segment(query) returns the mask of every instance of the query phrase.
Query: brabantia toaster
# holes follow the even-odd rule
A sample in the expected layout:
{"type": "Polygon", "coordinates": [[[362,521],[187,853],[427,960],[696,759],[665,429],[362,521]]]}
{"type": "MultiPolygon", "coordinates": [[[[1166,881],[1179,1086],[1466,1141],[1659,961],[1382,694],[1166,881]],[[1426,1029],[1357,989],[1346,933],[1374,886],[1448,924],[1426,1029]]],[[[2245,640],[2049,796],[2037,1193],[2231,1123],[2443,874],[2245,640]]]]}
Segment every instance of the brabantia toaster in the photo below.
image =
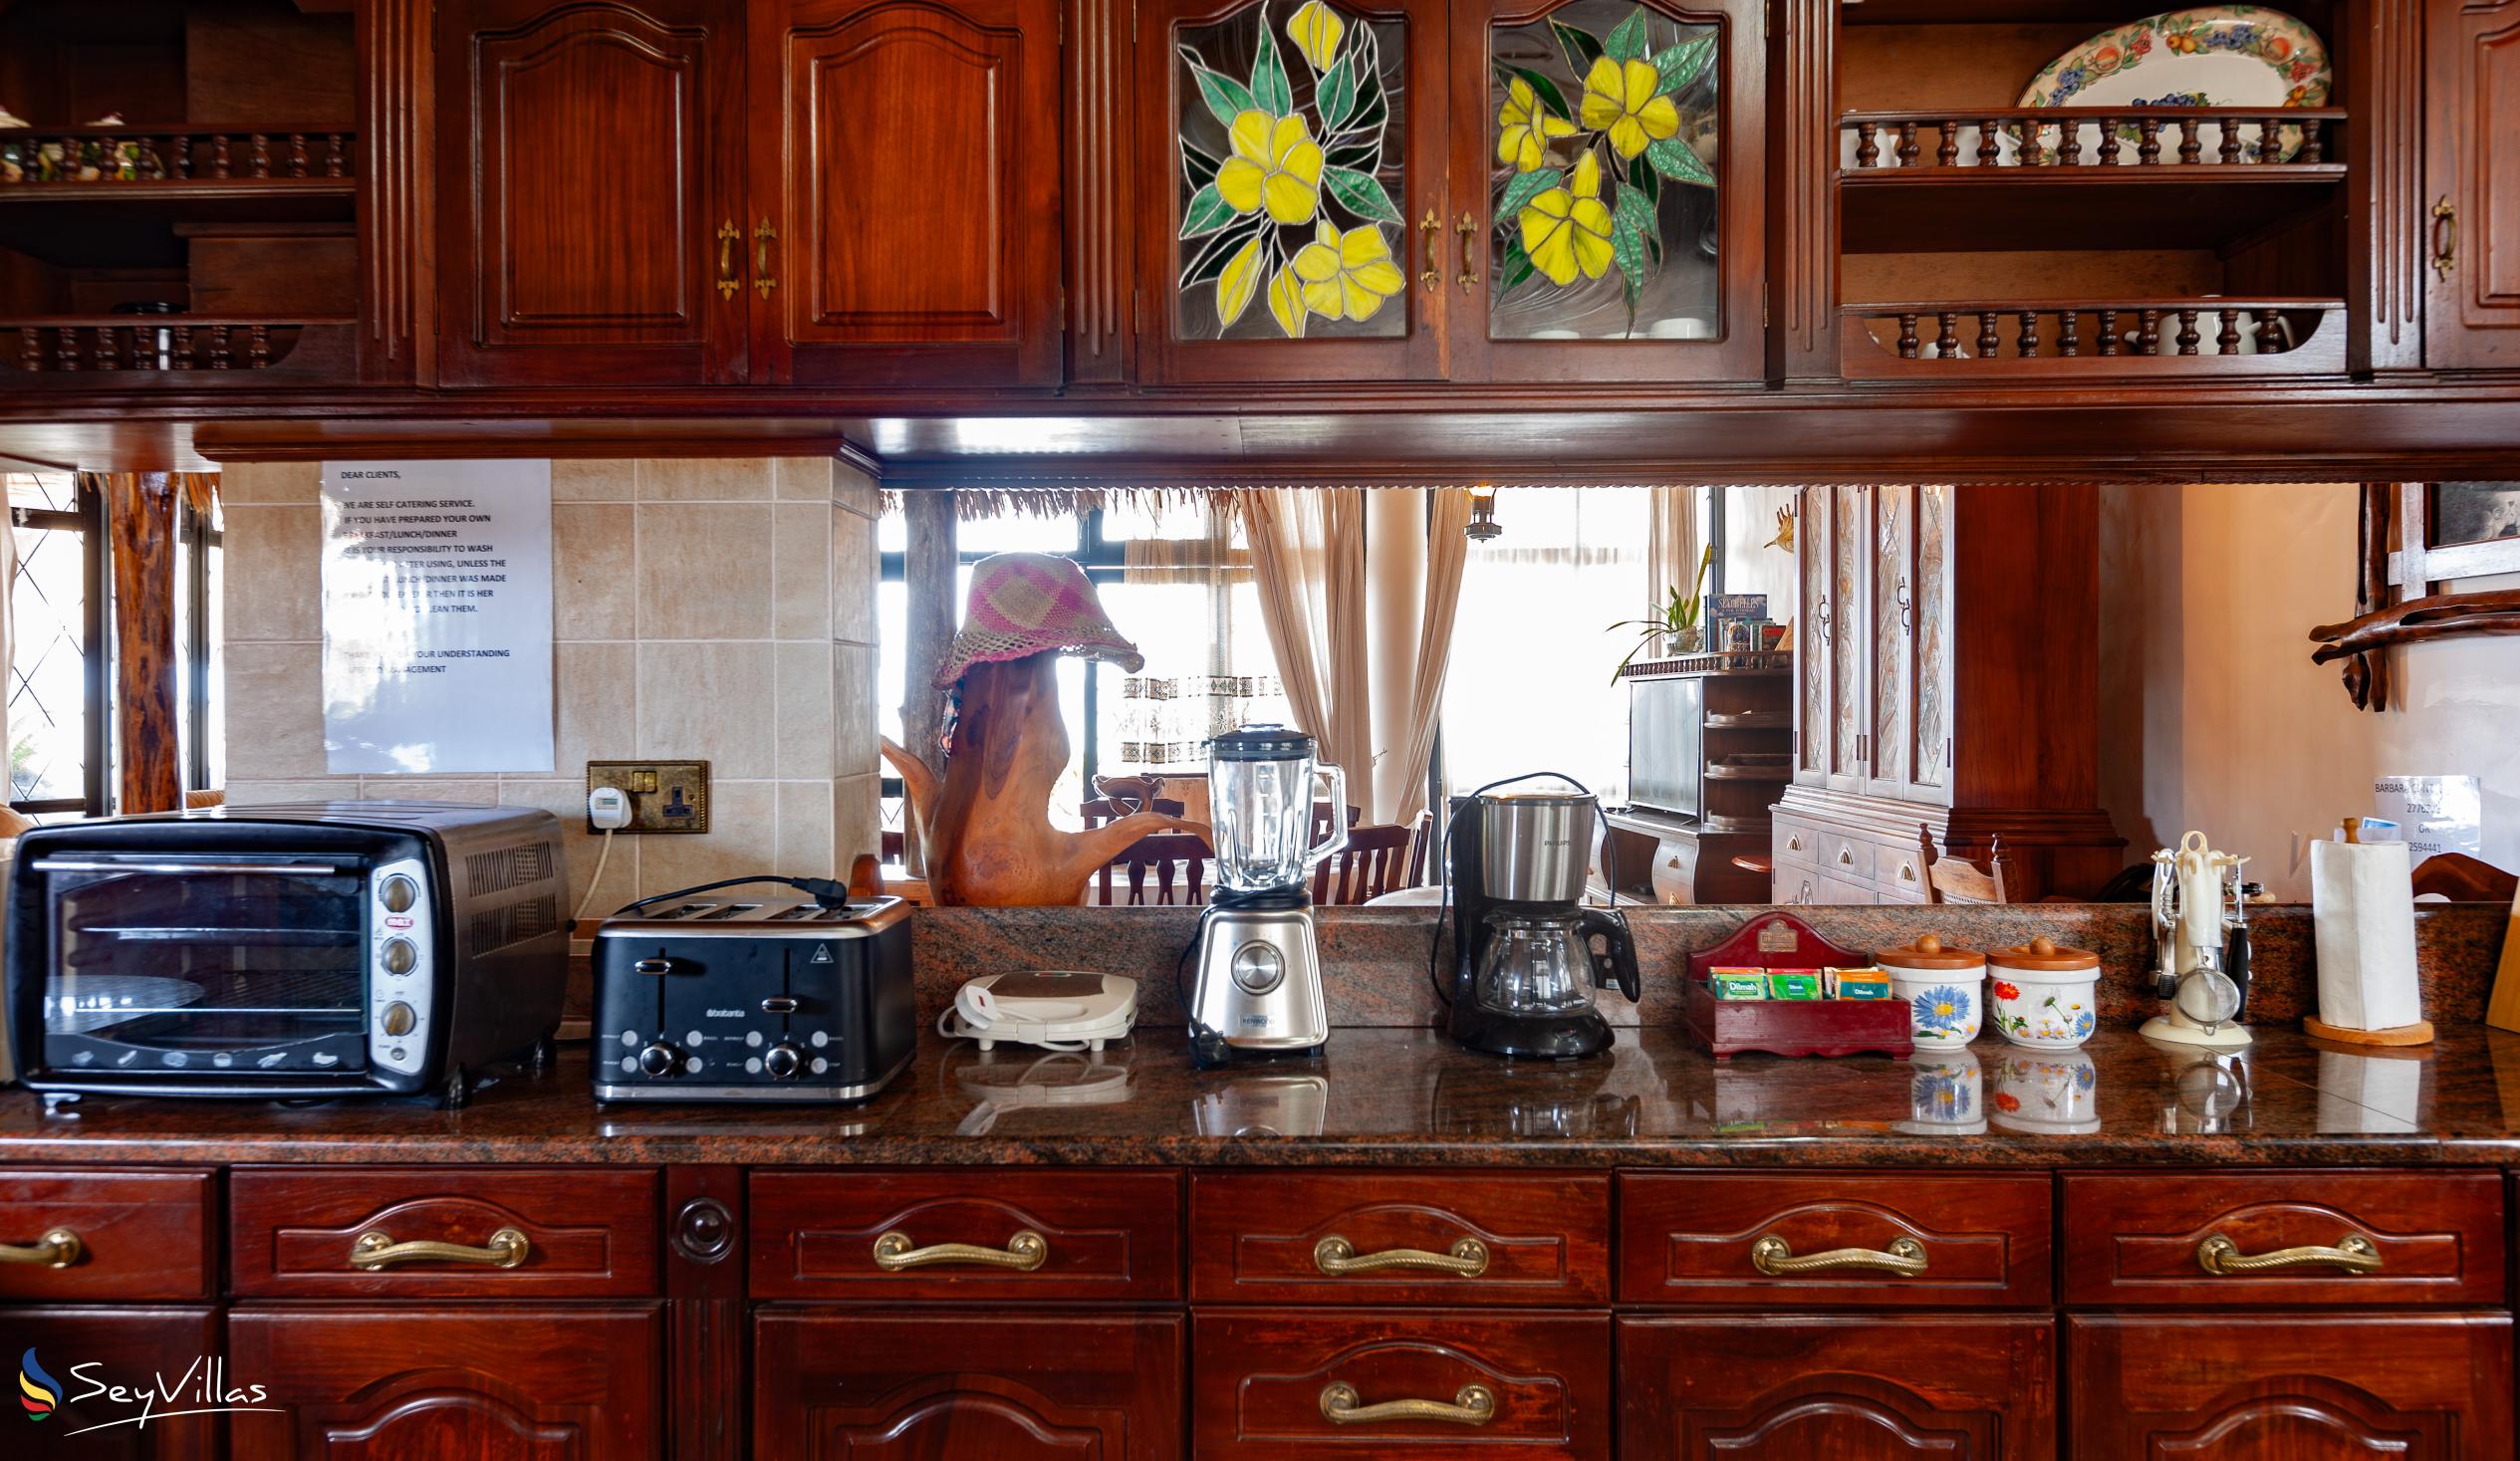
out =
{"type": "Polygon", "coordinates": [[[897,898],[854,899],[837,908],[793,896],[751,900],[714,894],[671,897],[605,922],[596,935],[591,1069],[598,1100],[854,1102],[869,1098],[910,1063],[918,1036],[907,905],[897,898]]]}

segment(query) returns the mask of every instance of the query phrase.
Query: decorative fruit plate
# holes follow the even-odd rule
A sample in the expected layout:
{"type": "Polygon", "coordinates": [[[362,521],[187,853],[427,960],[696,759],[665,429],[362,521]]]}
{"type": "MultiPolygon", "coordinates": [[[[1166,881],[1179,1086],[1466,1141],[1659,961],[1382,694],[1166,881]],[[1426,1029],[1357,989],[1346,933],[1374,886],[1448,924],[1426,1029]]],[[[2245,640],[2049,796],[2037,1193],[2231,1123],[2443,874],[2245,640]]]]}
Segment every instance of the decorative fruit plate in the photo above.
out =
{"type": "MultiPolygon", "coordinates": [[[[2334,78],[2324,42],[2304,21],[2283,12],[2249,5],[2220,5],[2155,15],[2108,30],[2066,51],[2039,71],[2016,105],[2037,108],[2246,107],[2271,110],[2324,106],[2334,78]]],[[[2206,159],[2218,155],[2220,124],[2202,123],[2198,135],[2206,159]]],[[[2098,123],[2084,123],[2080,129],[2084,157],[2095,156],[2100,142],[2098,123]]],[[[2286,127],[2280,133],[2281,156],[2288,161],[2301,146],[2298,128],[2286,127]]],[[[2040,127],[2039,145],[2051,154],[2061,141],[2061,126],[2040,127]]],[[[2245,123],[2240,129],[2243,144],[2253,157],[2260,127],[2245,123]]],[[[2137,140],[2138,128],[2129,122],[2120,126],[2121,140],[2137,140]]]]}

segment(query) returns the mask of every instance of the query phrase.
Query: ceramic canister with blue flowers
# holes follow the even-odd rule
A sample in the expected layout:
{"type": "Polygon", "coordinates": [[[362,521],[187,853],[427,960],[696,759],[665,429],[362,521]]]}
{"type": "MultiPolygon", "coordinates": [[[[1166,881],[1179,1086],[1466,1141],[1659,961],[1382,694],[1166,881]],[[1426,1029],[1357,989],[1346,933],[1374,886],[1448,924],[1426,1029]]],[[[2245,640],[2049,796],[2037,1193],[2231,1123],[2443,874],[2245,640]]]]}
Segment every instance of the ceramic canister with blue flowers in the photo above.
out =
{"type": "Polygon", "coordinates": [[[1944,943],[1937,935],[1926,934],[1906,946],[1876,952],[1875,963],[1891,980],[1894,994],[1908,1007],[1912,1040],[1918,1049],[1963,1047],[1981,1031],[1982,991],[1986,962],[1984,954],[1944,943]]]}

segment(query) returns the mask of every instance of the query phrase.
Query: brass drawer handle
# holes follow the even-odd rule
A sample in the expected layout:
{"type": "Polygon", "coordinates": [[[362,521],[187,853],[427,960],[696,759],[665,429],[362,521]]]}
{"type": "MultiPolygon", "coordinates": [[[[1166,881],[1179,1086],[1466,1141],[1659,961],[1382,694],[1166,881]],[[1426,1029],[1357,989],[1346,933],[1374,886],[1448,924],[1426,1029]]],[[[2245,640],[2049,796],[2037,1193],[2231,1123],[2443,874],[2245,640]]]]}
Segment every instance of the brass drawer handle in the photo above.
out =
{"type": "Polygon", "coordinates": [[[349,1260],[354,1269],[373,1272],[411,1262],[444,1262],[512,1269],[522,1265],[532,1249],[526,1234],[510,1226],[496,1230],[485,1247],[421,1240],[398,1243],[382,1230],[370,1230],[355,1241],[349,1260]]]}
{"type": "Polygon", "coordinates": [[[1903,1277],[1916,1277],[1925,1274],[1929,1260],[1921,1242],[1904,1236],[1890,1240],[1885,1249],[1845,1248],[1795,1257],[1788,1241],[1773,1234],[1761,1237],[1751,1248],[1751,1263],[1763,1276],[1780,1277],[1827,1270],[1848,1269],[1872,1270],[1903,1277]]]}
{"type": "Polygon", "coordinates": [[[63,1269],[76,1264],[84,1254],[84,1243],[78,1233],[66,1227],[57,1227],[45,1233],[37,1243],[25,1246],[0,1245],[0,1264],[44,1267],[63,1269]]]}
{"type": "Polygon", "coordinates": [[[968,1265],[1032,1272],[1044,1266],[1049,1251],[1046,1239],[1036,1232],[1022,1229],[1013,1234],[1002,1249],[970,1244],[950,1243],[915,1248],[908,1234],[895,1230],[880,1235],[874,1246],[874,1261],[881,1271],[891,1273],[938,1265],[968,1265]]]}
{"type": "Polygon", "coordinates": [[[2340,1238],[2333,1247],[2307,1246],[2284,1249],[2258,1255],[2244,1255],[2234,1241],[2221,1233],[2208,1234],[2196,1251],[2197,1264],[2207,1273],[2219,1276],[2242,1275],[2306,1267],[2332,1267],[2357,1275],[2382,1271],[2385,1261],[2374,1243],[2363,1235],[2350,1233],[2340,1238]]]}
{"type": "Polygon", "coordinates": [[[765,216],[753,232],[756,247],[754,287],[764,301],[770,298],[778,282],[771,274],[771,244],[778,236],[770,219],[765,216]]]}
{"type": "Polygon", "coordinates": [[[2433,222],[2433,256],[2430,262],[2438,278],[2446,280],[2455,268],[2456,226],[2456,210],[2448,194],[2443,193],[2429,211],[2433,222]]]}
{"type": "Polygon", "coordinates": [[[718,258],[718,278],[715,285],[723,300],[731,300],[742,287],[736,275],[734,252],[743,235],[733,219],[724,220],[715,235],[719,245],[718,258]]]}
{"type": "Polygon", "coordinates": [[[1464,297],[1470,296],[1483,279],[1474,262],[1478,246],[1478,224],[1471,213],[1464,211],[1453,229],[1459,235],[1460,269],[1457,280],[1464,297]]]}
{"type": "Polygon", "coordinates": [[[1331,1234],[1318,1242],[1313,1255],[1317,1270],[1325,1276],[1338,1277],[1388,1270],[1424,1271],[1468,1278],[1480,1277],[1487,1269],[1490,1254],[1482,1241],[1470,1236],[1458,1240],[1444,1254],[1406,1247],[1360,1255],[1346,1238],[1331,1234]]]}
{"type": "Polygon", "coordinates": [[[1338,1425],[1403,1420],[1435,1421],[1474,1426],[1485,1425],[1495,1414],[1495,1397],[1489,1389],[1476,1383],[1461,1386],[1451,1403],[1422,1399],[1401,1399],[1366,1405],[1357,1389],[1342,1382],[1327,1385],[1320,1394],[1320,1409],[1326,1419],[1338,1425]]]}
{"type": "Polygon", "coordinates": [[[1425,266],[1419,277],[1420,284],[1430,295],[1438,292],[1442,278],[1438,255],[1438,249],[1441,221],[1430,206],[1417,226],[1420,232],[1425,266]]]}

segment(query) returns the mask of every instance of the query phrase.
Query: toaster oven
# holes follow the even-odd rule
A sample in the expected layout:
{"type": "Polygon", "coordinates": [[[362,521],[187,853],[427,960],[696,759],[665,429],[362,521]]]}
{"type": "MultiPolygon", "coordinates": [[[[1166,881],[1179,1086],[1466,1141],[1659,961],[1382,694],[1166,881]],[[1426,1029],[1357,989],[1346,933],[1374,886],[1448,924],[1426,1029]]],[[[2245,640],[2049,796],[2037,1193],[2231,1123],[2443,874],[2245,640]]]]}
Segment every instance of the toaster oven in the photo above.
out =
{"type": "Polygon", "coordinates": [[[559,820],[546,811],[414,802],[344,802],[198,810],[42,827],[23,836],[8,886],[5,982],[19,1079],[36,1092],[247,1097],[437,1094],[459,1105],[480,1066],[520,1055],[546,1059],[566,988],[566,884],[559,820]]]}

